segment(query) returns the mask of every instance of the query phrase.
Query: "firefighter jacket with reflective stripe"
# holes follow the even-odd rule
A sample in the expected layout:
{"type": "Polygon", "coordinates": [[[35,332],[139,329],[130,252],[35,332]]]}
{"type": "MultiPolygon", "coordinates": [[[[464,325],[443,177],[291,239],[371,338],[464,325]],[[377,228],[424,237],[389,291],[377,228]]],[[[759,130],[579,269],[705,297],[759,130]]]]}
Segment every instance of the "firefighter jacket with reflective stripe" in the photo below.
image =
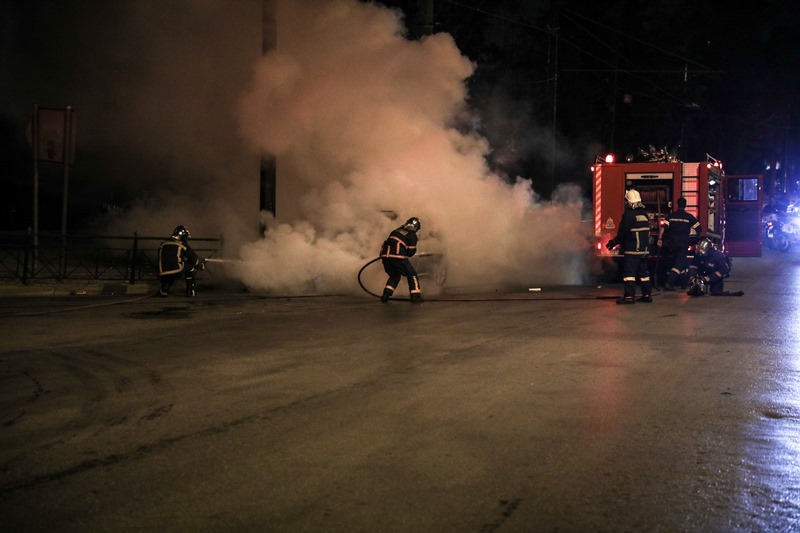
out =
{"type": "Polygon", "coordinates": [[[625,254],[638,255],[647,255],[650,236],[650,223],[646,212],[643,207],[631,208],[626,209],[621,220],[617,235],[614,239],[616,243],[621,245],[621,252],[625,254]]]}
{"type": "Polygon", "coordinates": [[[678,246],[687,247],[689,240],[691,230],[695,230],[695,235],[699,235],[702,231],[702,227],[699,222],[693,215],[682,209],[679,209],[667,216],[664,222],[665,228],[668,232],[667,235],[671,245],[678,246]]]}
{"type": "Polygon", "coordinates": [[[401,227],[394,230],[384,242],[381,248],[380,257],[385,258],[390,258],[401,259],[413,256],[416,252],[417,238],[416,232],[401,227]]]}
{"type": "Polygon", "coordinates": [[[708,277],[711,283],[715,283],[720,281],[730,275],[730,269],[727,258],[724,253],[715,249],[709,252],[706,256],[695,256],[689,271],[690,276],[697,274],[701,276],[708,277]]]}
{"type": "Polygon", "coordinates": [[[197,266],[200,262],[199,258],[189,245],[177,240],[169,240],[162,243],[159,248],[159,271],[160,275],[177,274],[189,269],[197,266]]]}

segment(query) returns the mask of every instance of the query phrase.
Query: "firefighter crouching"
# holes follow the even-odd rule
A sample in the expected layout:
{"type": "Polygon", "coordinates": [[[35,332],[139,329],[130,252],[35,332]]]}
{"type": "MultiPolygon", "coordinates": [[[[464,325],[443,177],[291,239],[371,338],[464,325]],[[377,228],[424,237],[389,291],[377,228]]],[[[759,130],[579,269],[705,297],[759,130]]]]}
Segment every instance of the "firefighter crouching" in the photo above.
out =
{"type": "Polygon", "coordinates": [[[384,269],[389,276],[380,301],[386,304],[397,287],[401,277],[406,277],[408,282],[411,302],[416,303],[422,302],[421,290],[417,273],[409,258],[416,254],[417,234],[421,227],[420,219],[413,217],[407,220],[404,225],[392,231],[381,247],[380,255],[384,269]]]}
{"type": "Polygon", "coordinates": [[[652,287],[647,260],[649,241],[650,223],[639,193],[638,191],[631,189],[626,192],[626,208],[623,214],[616,237],[606,244],[607,249],[612,250],[616,245],[620,245],[623,256],[622,270],[624,291],[623,297],[617,300],[616,304],[635,304],[635,298],[637,277],[641,286],[641,296],[637,301],[647,303],[652,303],[652,287]]]}
{"type": "Polygon", "coordinates": [[[691,296],[701,296],[707,294],[714,296],[743,296],[743,291],[729,292],[724,290],[724,279],[730,276],[730,265],[724,253],[717,249],[709,239],[704,238],[697,245],[694,259],[689,268],[689,289],[687,294],[691,296]]]}
{"type": "Polygon", "coordinates": [[[187,297],[194,297],[196,293],[194,276],[198,270],[203,270],[206,266],[192,249],[188,242],[191,236],[186,226],[178,225],[169,239],[161,243],[159,249],[159,271],[161,285],[159,295],[165,297],[169,295],[169,291],[173,283],[181,278],[185,278],[187,297]]]}

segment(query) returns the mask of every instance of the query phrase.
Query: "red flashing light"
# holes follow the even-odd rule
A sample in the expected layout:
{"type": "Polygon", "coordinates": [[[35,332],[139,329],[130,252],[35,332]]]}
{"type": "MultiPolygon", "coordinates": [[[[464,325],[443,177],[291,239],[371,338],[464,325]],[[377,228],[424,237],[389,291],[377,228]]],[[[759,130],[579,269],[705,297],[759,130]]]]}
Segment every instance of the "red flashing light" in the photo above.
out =
{"type": "Polygon", "coordinates": [[[605,160],[606,163],[614,163],[615,159],[615,158],[614,154],[610,154],[610,153],[606,155],[604,160],[605,160]]]}

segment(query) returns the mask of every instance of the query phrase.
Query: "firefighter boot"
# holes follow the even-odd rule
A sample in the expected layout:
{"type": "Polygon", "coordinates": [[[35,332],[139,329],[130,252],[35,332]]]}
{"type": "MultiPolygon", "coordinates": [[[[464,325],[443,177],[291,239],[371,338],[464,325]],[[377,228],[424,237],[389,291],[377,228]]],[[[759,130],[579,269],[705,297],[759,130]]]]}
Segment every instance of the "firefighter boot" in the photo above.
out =
{"type": "Polygon", "coordinates": [[[412,293],[410,299],[412,304],[415,303],[422,303],[423,299],[421,293],[412,293]]]}
{"type": "Polygon", "coordinates": [[[186,297],[196,297],[195,282],[194,278],[191,278],[187,277],[186,280],[186,297]]]}
{"type": "Polygon", "coordinates": [[[385,288],[381,297],[381,302],[384,303],[388,303],[389,300],[393,293],[394,292],[387,288],[385,288]]]}
{"type": "Polygon", "coordinates": [[[163,297],[167,297],[169,294],[170,284],[162,281],[159,292],[159,296],[163,297]]]}
{"type": "Polygon", "coordinates": [[[636,300],[639,302],[646,303],[652,303],[653,301],[651,294],[644,294],[636,300]]]}
{"type": "Polygon", "coordinates": [[[621,305],[628,305],[636,303],[634,297],[630,296],[625,296],[616,300],[616,304],[621,305]]]}

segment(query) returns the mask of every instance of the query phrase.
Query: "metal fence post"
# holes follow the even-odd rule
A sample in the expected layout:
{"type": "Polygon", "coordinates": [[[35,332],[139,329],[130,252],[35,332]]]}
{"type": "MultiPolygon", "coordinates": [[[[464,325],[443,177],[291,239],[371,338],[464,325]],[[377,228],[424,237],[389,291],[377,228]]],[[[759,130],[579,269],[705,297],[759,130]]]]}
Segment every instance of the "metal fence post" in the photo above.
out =
{"type": "Polygon", "coordinates": [[[30,256],[32,255],[35,257],[35,247],[33,244],[29,245],[26,243],[23,247],[23,254],[22,277],[22,283],[27,286],[28,282],[28,272],[30,256]],[[30,253],[33,251],[34,253],[30,253]]]}
{"type": "Polygon", "coordinates": [[[129,282],[130,285],[134,285],[136,277],[136,268],[138,253],[138,232],[134,232],[133,247],[131,259],[131,264],[129,282]]]}

